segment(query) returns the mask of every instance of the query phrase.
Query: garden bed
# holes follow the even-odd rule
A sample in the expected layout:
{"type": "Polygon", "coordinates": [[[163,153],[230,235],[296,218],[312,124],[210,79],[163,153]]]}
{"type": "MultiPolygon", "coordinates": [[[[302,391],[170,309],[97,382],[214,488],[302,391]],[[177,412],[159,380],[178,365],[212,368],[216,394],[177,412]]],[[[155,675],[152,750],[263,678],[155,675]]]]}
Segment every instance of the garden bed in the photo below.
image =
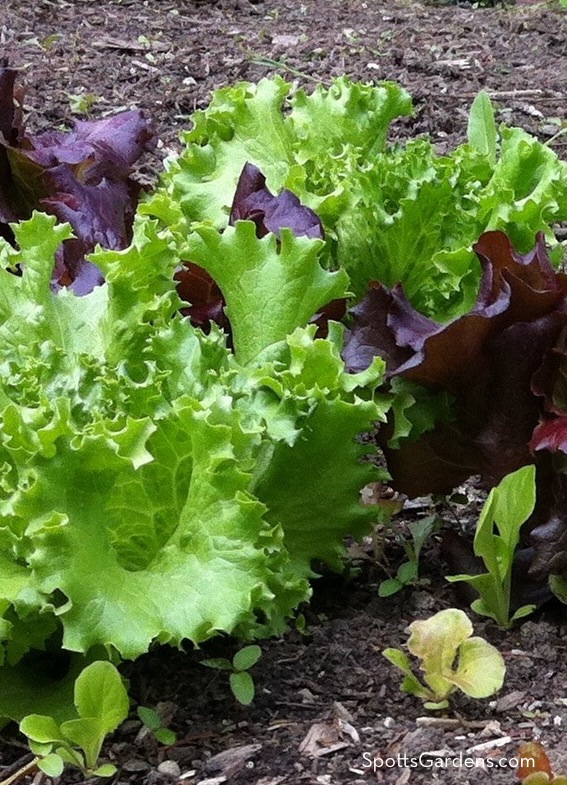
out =
{"type": "MultiPolygon", "coordinates": [[[[307,630],[262,643],[263,657],[253,671],[257,695],[251,707],[243,708],[233,698],[225,675],[200,666],[204,653],[157,649],[124,668],[135,701],[159,709],[178,740],[172,747],[159,746],[134,715],[107,743],[102,753],[121,768],[113,782],[155,785],[178,782],[272,785],[367,783],[513,783],[515,774],[504,762],[515,758],[520,740],[542,740],[557,772],[567,772],[564,731],[567,720],[567,668],[564,606],[550,603],[536,618],[506,632],[475,616],[475,631],[500,648],[507,666],[506,686],[494,700],[457,699],[451,711],[433,723],[419,700],[399,692],[398,673],[380,654],[384,648],[405,643],[407,624],[448,606],[468,607],[443,577],[449,571],[442,559],[438,535],[426,547],[421,576],[430,583],[387,598],[378,597],[378,586],[386,576],[385,568],[357,550],[348,576],[325,575],[315,586],[314,602],[304,610],[307,630]],[[431,768],[385,765],[373,772],[370,761],[417,757],[430,752],[431,768]],[[484,768],[438,768],[450,756],[484,759],[484,768]]],[[[181,149],[178,136],[194,110],[206,107],[212,89],[277,73],[308,88],[345,73],[358,80],[395,80],[412,94],[417,113],[394,123],[392,132],[398,140],[428,133],[443,153],[465,140],[469,107],[479,90],[487,89],[497,107],[499,120],[521,127],[545,141],[555,136],[565,118],[567,16],[545,5],[528,4],[494,9],[351,0],[267,0],[261,3],[128,2],[17,2],[7,2],[2,22],[3,51],[26,81],[30,130],[39,131],[70,124],[82,112],[94,117],[135,105],[155,120],[161,146],[137,173],[146,183],[154,183],[164,154],[181,149]]],[[[0,764],[22,766],[28,760],[21,739],[9,728],[2,739],[0,764]]],[[[216,640],[205,646],[206,657],[231,655],[237,649],[230,640],[216,640]]],[[[432,511],[428,500],[401,515],[408,521],[432,511]]],[[[462,511],[461,522],[470,529],[479,508],[462,511]]],[[[552,142],[553,149],[565,159],[566,136],[552,142]]],[[[453,513],[442,507],[445,528],[454,525],[453,513]]],[[[387,555],[394,570],[399,553],[395,547],[387,555]]],[[[63,775],[62,784],[79,778],[70,772],[63,775]]]]}

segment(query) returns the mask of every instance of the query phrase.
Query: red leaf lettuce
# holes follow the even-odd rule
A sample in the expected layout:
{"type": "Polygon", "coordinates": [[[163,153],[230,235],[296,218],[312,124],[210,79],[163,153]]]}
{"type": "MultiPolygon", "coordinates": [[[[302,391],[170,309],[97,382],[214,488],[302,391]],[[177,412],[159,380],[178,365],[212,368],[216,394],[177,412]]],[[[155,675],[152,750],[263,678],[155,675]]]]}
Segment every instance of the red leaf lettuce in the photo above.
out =
{"type": "Polygon", "coordinates": [[[411,384],[452,398],[452,415],[417,434],[417,438],[395,439],[398,426],[393,415],[381,436],[394,486],[411,496],[448,491],[472,475],[480,475],[485,486],[492,487],[506,475],[524,465],[535,462],[538,470],[538,505],[527,527],[536,550],[530,571],[537,576],[567,568],[567,498],[565,472],[567,468],[567,360],[565,348],[567,329],[567,275],[552,268],[541,233],[533,250],[524,255],[516,252],[504,232],[494,231],[484,233],[474,247],[482,267],[482,281],[476,302],[469,312],[444,325],[417,313],[399,286],[390,289],[373,282],[366,296],[353,310],[354,322],[343,353],[348,367],[355,372],[365,369],[377,354],[387,361],[387,377],[392,385],[411,384]]]}
{"type": "Polygon", "coordinates": [[[66,240],[58,251],[53,279],[53,287],[68,286],[78,294],[86,294],[103,281],[101,272],[84,257],[99,244],[103,247],[118,250],[126,248],[132,238],[132,227],[141,187],[131,176],[132,167],[144,151],[152,149],[156,141],[152,127],[140,111],[128,111],[97,120],[76,122],[73,131],[50,131],[32,135],[26,132],[22,118],[22,94],[15,91],[16,70],[0,67],[0,235],[13,242],[14,238],[8,222],[28,219],[34,210],[46,212],[71,225],[76,239],[66,240]]]}

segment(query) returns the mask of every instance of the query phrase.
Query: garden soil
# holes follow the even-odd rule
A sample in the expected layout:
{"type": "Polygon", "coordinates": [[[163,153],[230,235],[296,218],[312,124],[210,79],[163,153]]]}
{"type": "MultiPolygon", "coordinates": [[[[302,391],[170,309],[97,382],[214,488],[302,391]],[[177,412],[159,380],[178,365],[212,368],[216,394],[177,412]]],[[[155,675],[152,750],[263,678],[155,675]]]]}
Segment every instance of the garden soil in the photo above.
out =
{"type": "MultiPolygon", "coordinates": [[[[350,547],[353,563],[343,576],[324,575],[314,583],[314,602],[304,610],[305,630],[292,629],[283,639],[262,642],[263,656],[253,670],[257,696],[248,708],[236,703],[224,673],[201,666],[203,657],[231,656],[238,648],[230,639],[213,641],[199,652],[160,648],[124,667],[134,701],[157,710],[178,738],[172,746],[159,745],[134,713],[104,747],[103,756],[119,766],[113,785],[194,785],[324,785],[516,783],[514,760],[521,742],[539,740],[548,751],[556,773],[567,773],[567,617],[561,605],[544,607],[536,617],[506,632],[474,616],[475,630],[500,648],[508,668],[504,688],[494,699],[478,700],[458,697],[447,712],[426,712],[418,699],[399,691],[399,675],[380,653],[386,647],[403,645],[408,624],[449,606],[468,607],[443,578],[449,571],[436,533],[427,545],[421,568],[422,584],[386,599],[378,597],[378,585],[397,568],[403,553],[390,534],[385,553],[375,559],[373,541],[350,547]]],[[[32,132],[71,124],[80,110],[94,117],[136,105],[154,119],[160,141],[157,153],[137,173],[147,185],[155,181],[164,155],[180,149],[179,132],[189,126],[191,112],[206,106],[212,89],[277,73],[310,88],[344,73],[363,81],[395,80],[407,88],[415,99],[415,115],[392,125],[393,140],[428,133],[442,152],[465,140],[468,110],[478,90],[487,89],[497,106],[499,119],[524,128],[551,144],[561,157],[567,156],[567,137],[554,138],[565,122],[567,82],[567,15],[553,7],[528,3],[489,9],[370,0],[225,0],[219,3],[184,0],[74,0],[3,0],[0,4],[0,51],[10,64],[20,68],[32,132]]],[[[398,516],[401,532],[409,520],[436,513],[445,529],[471,528],[479,511],[476,499],[466,506],[433,508],[431,500],[414,502],[398,516]]],[[[16,729],[7,727],[0,742],[0,778],[6,781],[32,758],[16,729]]],[[[48,785],[50,779],[34,771],[16,781],[48,785]]],[[[80,782],[80,776],[66,771],[60,783],[80,782]]]]}

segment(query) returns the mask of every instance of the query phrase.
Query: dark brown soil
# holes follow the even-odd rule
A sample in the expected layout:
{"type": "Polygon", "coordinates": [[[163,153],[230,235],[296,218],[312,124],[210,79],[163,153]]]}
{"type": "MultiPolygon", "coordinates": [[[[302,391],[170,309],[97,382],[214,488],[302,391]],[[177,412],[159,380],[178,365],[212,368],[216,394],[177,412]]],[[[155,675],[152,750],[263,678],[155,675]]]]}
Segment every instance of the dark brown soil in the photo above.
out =
{"type": "MultiPolygon", "coordinates": [[[[500,648],[508,665],[505,686],[496,701],[458,698],[433,726],[418,700],[399,692],[399,677],[381,655],[382,648],[404,644],[408,623],[460,602],[443,578],[445,571],[435,537],[427,549],[422,573],[431,583],[382,600],[377,587],[387,574],[381,566],[364,561],[353,578],[324,576],[315,587],[314,603],[306,609],[307,633],[291,632],[282,640],[263,642],[263,659],[252,669],[258,693],[252,707],[240,707],[232,697],[225,675],[200,666],[203,656],[228,656],[235,650],[232,641],[216,641],[204,652],[154,651],[126,669],[134,699],[146,706],[158,707],[179,738],[175,746],[160,747],[133,715],[103,750],[121,768],[112,783],[154,785],[182,782],[275,785],[370,783],[514,783],[510,762],[521,739],[543,741],[557,772],[567,772],[567,747],[563,739],[567,716],[567,645],[563,608],[546,608],[538,618],[506,633],[475,616],[475,630],[500,648]],[[370,762],[408,755],[408,765],[385,765],[373,772],[370,762]],[[431,753],[425,766],[409,768],[409,758],[431,753]],[[463,766],[439,767],[449,758],[458,763],[463,755],[463,766]],[[484,761],[483,768],[467,768],[474,757],[484,761]]],[[[567,75],[567,15],[549,6],[528,4],[489,9],[438,7],[395,0],[285,0],[202,2],[187,0],[4,0],[0,29],[1,49],[12,65],[20,66],[26,85],[31,130],[71,124],[79,96],[93,116],[137,105],[154,118],[161,141],[160,154],[147,163],[143,175],[154,180],[162,154],[178,148],[177,136],[195,109],[205,106],[212,89],[244,79],[250,81],[275,72],[309,86],[344,73],[365,80],[396,79],[415,96],[416,116],[395,125],[398,138],[427,133],[445,150],[464,140],[468,108],[479,89],[486,88],[499,107],[500,118],[549,140],[564,122],[567,75]]],[[[8,728],[0,752],[0,777],[6,777],[29,759],[21,742],[8,728]]],[[[567,151],[567,137],[551,143],[561,156],[567,151]]],[[[394,572],[399,552],[387,551],[394,572]]],[[[60,782],[76,781],[69,773],[60,782]]],[[[49,781],[37,774],[34,783],[49,781]]]]}

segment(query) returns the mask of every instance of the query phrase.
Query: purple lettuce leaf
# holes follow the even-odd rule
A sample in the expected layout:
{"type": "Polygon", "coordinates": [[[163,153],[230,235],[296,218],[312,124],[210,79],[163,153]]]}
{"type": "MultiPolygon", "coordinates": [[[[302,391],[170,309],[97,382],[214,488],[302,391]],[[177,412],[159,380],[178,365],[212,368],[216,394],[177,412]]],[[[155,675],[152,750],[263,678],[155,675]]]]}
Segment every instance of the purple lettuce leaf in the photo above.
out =
{"type": "Polygon", "coordinates": [[[272,194],[266,186],[266,178],[256,166],[248,162],[244,166],[238,181],[230,213],[229,224],[233,225],[238,220],[250,220],[255,223],[257,236],[262,237],[271,232],[278,236],[282,228],[290,228],[296,236],[306,236],[312,238],[324,238],[324,232],[321,220],[315,212],[302,204],[294,193],[286,189],[277,195],[272,194]]]}
{"type": "Polygon", "coordinates": [[[98,244],[105,248],[120,250],[128,246],[131,241],[135,207],[138,201],[140,185],[128,179],[120,181],[103,178],[95,185],[87,185],[77,180],[68,164],[60,164],[45,172],[43,177],[56,197],[46,197],[41,200],[42,209],[72,226],[77,238],[64,242],[57,255],[57,262],[54,272],[54,287],[69,286],[79,295],[86,294],[103,281],[103,277],[94,264],[85,260],[85,256],[98,244]]]}
{"type": "Polygon", "coordinates": [[[97,245],[118,250],[127,247],[131,239],[133,220],[141,188],[131,176],[132,167],[144,151],[152,149],[157,141],[152,128],[141,112],[132,110],[98,120],[77,122],[70,132],[50,131],[35,135],[27,134],[22,123],[21,100],[15,92],[15,70],[0,67],[0,235],[13,242],[13,235],[7,223],[29,218],[33,210],[41,210],[71,223],[76,239],[65,241],[57,256],[53,281],[53,287],[70,286],[78,294],[86,294],[103,281],[102,275],[85,257],[97,245]]]}
{"type": "Polygon", "coordinates": [[[27,153],[29,158],[47,170],[63,164],[68,164],[79,181],[88,185],[96,185],[104,178],[115,180],[126,180],[131,173],[131,168],[145,150],[152,149],[156,141],[154,132],[139,110],[129,110],[101,119],[86,121],[76,121],[74,130],[45,132],[30,139],[33,146],[27,153]]]}

